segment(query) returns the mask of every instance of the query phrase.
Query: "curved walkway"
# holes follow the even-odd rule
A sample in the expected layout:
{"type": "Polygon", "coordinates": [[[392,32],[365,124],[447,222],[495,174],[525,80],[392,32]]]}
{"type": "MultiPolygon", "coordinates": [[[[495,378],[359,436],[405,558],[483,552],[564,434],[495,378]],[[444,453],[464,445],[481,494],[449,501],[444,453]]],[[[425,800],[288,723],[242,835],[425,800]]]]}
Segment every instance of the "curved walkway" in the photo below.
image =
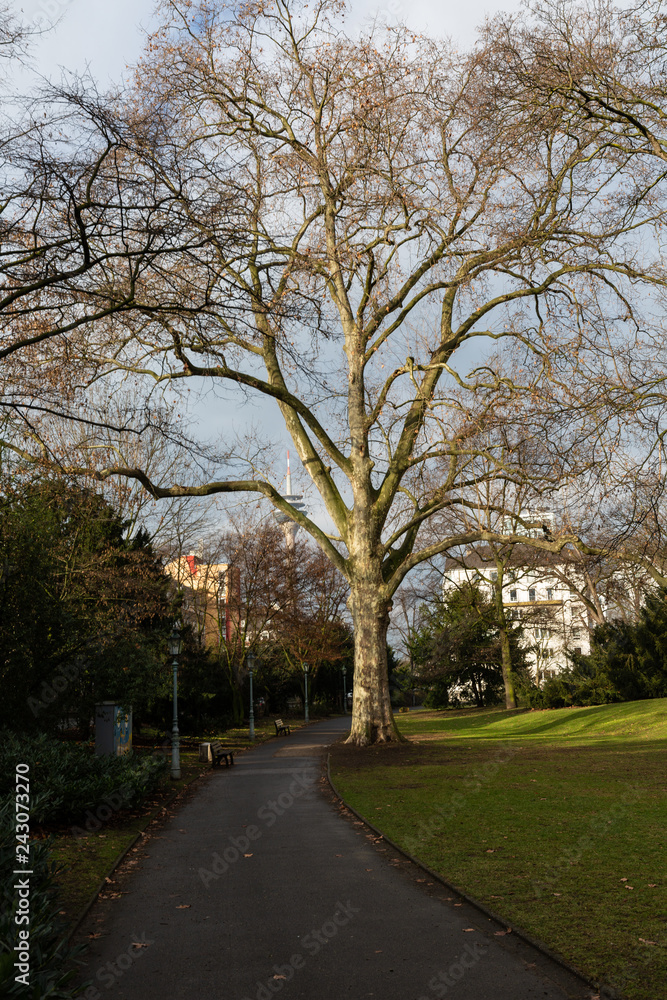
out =
{"type": "Polygon", "coordinates": [[[99,899],[81,933],[94,934],[83,977],[96,983],[84,994],[87,1000],[264,1000],[279,994],[287,1000],[362,1000],[432,1000],[443,996],[467,1000],[583,1000],[593,993],[582,981],[510,935],[498,936],[498,925],[424,877],[424,873],[378,841],[364,825],[342,816],[322,775],[323,751],[345,731],[346,719],[335,719],[307,727],[285,739],[273,740],[238,758],[235,767],[213,772],[178,811],[126,864],[113,889],[119,897],[99,899]]]}

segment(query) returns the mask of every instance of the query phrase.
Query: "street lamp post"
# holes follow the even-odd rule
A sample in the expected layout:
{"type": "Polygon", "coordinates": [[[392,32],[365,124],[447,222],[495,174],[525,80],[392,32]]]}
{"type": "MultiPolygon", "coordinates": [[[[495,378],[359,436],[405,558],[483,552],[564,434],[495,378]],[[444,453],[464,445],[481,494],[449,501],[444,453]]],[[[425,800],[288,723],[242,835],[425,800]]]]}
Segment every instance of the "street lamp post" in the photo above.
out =
{"type": "Polygon", "coordinates": [[[309,665],[305,662],[303,663],[304,681],[304,685],[305,697],[304,701],[305,713],[305,722],[309,721],[308,693],[308,679],[309,665]]]}
{"type": "Polygon", "coordinates": [[[173,712],[171,778],[175,780],[181,779],[180,758],[180,739],[178,721],[178,659],[181,649],[181,637],[177,622],[175,622],[168,642],[169,653],[172,658],[173,680],[173,712]]]}
{"type": "Polygon", "coordinates": [[[255,737],[254,722],[253,687],[253,672],[255,665],[255,655],[252,651],[248,653],[246,658],[248,666],[249,674],[250,699],[249,716],[249,738],[253,741],[255,737]]]}
{"type": "Polygon", "coordinates": [[[346,668],[344,665],[342,669],[343,677],[343,709],[344,715],[347,715],[347,702],[346,679],[346,668]]]}

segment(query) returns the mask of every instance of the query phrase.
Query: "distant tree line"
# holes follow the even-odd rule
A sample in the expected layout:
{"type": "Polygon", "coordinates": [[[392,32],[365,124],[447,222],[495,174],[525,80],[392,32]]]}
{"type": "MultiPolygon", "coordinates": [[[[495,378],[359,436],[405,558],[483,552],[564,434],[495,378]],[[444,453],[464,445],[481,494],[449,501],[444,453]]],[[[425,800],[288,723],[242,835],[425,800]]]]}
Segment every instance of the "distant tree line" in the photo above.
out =
{"type": "Polygon", "coordinates": [[[144,722],[168,726],[171,712],[171,674],[166,641],[176,620],[181,620],[183,642],[179,668],[180,713],[185,732],[242,722],[249,709],[247,655],[251,649],[257,656],[255,692],[274,711],[284,710],[289,698],[303,696],[303,662],[309,663],[311,704],[324,711],[339,706],[342,699],[341,663],[348,662],[351,683],[353,644],[351,631],[343,616],[346,590],[332,568],[313,547],[301,544],[290,556],[279,528],[271,523],[254,531],[229,530],[223,538],[241,580],[231,633],[222,628],[217,643],[201,643],[196,621],[184,613],[184,592],[164,570],[164,554],[157,551],[143,527],[128,538],[127,526],[111,502],[90,486],[54,476],[27,478],[15,470],[3,480],[0,492],[0,680],[3,690],[0,723],[25,730],[76,727],[87,737],[96,702],[113,698],[134,708],[135,727],[144,722]]]}
{"type": "MultiPolygon", "coordinates": [[[[416,683],[427,690],[425,705],[441,709],[451,704],[472,703],[479,708],[498,703],[504,695],[502,636],[494,602],[475,583],[468,583],[420,607],[417,625],[410,638],[411,659],[416,668],[416,683]]],[[[518,681],[528,682],[526,651],[521,642],[522,632],[519,622],[509,621],[504,626],[510,646],[513,676],[510,681],[514,687],[518,681]]]]}
{"type": "Polygon", "coordinates": [[[3,483],[0,499],[0,673],[3,695],[0,717],[5,724],[28,729],[50,729],[67,719],[87,730],[96,700],[112,698],[135,705],[141,715],[165,689],[165,642],[174,614],[174,603],[160,563],[144,530],[127,539],[122,520],[102,495],[83,485],[57,478],[23,479],[17,476],[3,483]]]}
{"type": "MultiPolygon", "coordinates": [[[[569,651],[569,667],[537,686],[530,673],[527,660],[530,647],[524,636],[521,619],[513,619],[508,623],[514,688],[517,693],[519,706],[543,708],[598,704],[667,696],[667,591],[656,589],[647,594],[636,620],[617,619],[600,623],[593,629],[590,655],[569,651]]],[[[421,605],[409,639],[409,654],[414,667],[414,683],[426,691],[425,704],[435,708],[443,708],[453,704],[473,704],[479,707],[500,703],[505,693],[500,630],[494,603],[477,584],[469,583],[421,605]]]]}
{"type": "Polygon", "coordinates": [[[614,620],[598,625],[593,632],[590,655],[572,654],[569,669],[546,681],[541,690],[531,693],[530,703],[538,707],[561,707],[569,705],[584,705],[667,697],[667,591],[660,589],[648,594],[636,621],[614,620]]]}

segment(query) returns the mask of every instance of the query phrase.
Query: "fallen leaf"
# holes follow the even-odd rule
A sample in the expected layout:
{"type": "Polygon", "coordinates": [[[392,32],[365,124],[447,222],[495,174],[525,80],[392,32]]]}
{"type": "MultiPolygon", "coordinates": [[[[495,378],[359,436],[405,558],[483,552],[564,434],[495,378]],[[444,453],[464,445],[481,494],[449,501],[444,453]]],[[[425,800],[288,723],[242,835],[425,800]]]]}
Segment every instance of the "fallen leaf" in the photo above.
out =
{"type": "Polygon", "coordinates": [[[556,896],[561,896],[561,893],[557,892],[554,892],[553,895],[556,896]]]}
{"type": "Polygon", "coordinates": [[[494,936],[505,936],[507,932],[505,931],[496,931],[498,932],[494,932],[494,936]]]}
{"type": "Polygon", "coordinates": [[[372,871],[372,869],[368,868],[364,869],[368,872],[372,871]]]}
{"type": "Polygon", "coordinates": [[[486,853],[494,853],[495,851],[495,849],[488,849],[487,848],[486,853]]]}
{"type": "Polygon", "coordinates": [[[476,929],[471,927],[469,928],[464,928],[463,931],[466,932],[474,932],[475,930],[476,929]]]}
{"type": "Polygon", "coordinates": [[[101,932],[93,932],[95,933],[90,933],[86,936],[92,939],[96,939],[100,937],[101,937],[101,932]]]}
{"type": "Polygon", "coordinates": [[[639,936],[638,940],[643,943],[647,945],[655,945],[658,943],[657,942],[650,940],[644,939],[640,937],[639,936]]]}
{"type": "Polygon", "coordinates": [[[149,946],[148,943],[144,942],[132,942],[132,946],[135,948],[146,948],[149,946]]]}
{"type": "Polygon", "coordinates": [[[180,905],[179,905],[175,908],[182,909],[187,908],[191,908],[191,904],[182,904],[180,905]]]}
{"type": "Polygon", "coordinates": [[[631,890],[635,887],[629,885],[625,885],[624,887],[629,890],[631,890]]]}
{"type": "Polygon", "coordinates": [[[658,884],[653,884],[649,883],[648,886],[649,887],[656,887],[657,885],[658,884]]]}
{"type": "Polygon", "coordinates": [[[628,880],[627,878],[621,878],[620,881],[625,882],[629,881],[628,880]]]}
{"type": "Polygon", "coordinates": [[[252,857],[253,855],[253,853],[245,853],[244,856],[246,858],[252,857]]]}
{"type": "Polygon", "coordinates": [[[454,906],[461,906],[464,904],[460,903],[454,903],[454,906]]]}
{"type": "Polygon", "coordinates": [[[274,974],[273,979],[276,980],[285,980],[287,976],[280,974],[274,974]]]}

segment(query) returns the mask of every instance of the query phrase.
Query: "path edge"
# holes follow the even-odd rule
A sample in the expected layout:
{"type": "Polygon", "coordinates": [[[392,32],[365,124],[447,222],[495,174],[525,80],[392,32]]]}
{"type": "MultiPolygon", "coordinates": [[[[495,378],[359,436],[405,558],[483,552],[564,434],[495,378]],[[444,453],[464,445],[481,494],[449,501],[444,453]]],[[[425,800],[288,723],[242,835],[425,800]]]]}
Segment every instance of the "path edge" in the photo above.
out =
{"type": "Polygon", "coordinates": [[[396,851],[448,890],[455,893],[485,916],[510,929],[512,933],[549,959],[557,964],[599,993],[601,1000],[628,1000],[627,996],[589,977],[543,943],[514,923],[510,923],[476,899],[446,879],[392,840],[347,802],[339,792],[332,779],[330,768],[330,752],[327,750],[326,763],[326,777],[330,788],[339,801],[370,830],[396,851]]]}

